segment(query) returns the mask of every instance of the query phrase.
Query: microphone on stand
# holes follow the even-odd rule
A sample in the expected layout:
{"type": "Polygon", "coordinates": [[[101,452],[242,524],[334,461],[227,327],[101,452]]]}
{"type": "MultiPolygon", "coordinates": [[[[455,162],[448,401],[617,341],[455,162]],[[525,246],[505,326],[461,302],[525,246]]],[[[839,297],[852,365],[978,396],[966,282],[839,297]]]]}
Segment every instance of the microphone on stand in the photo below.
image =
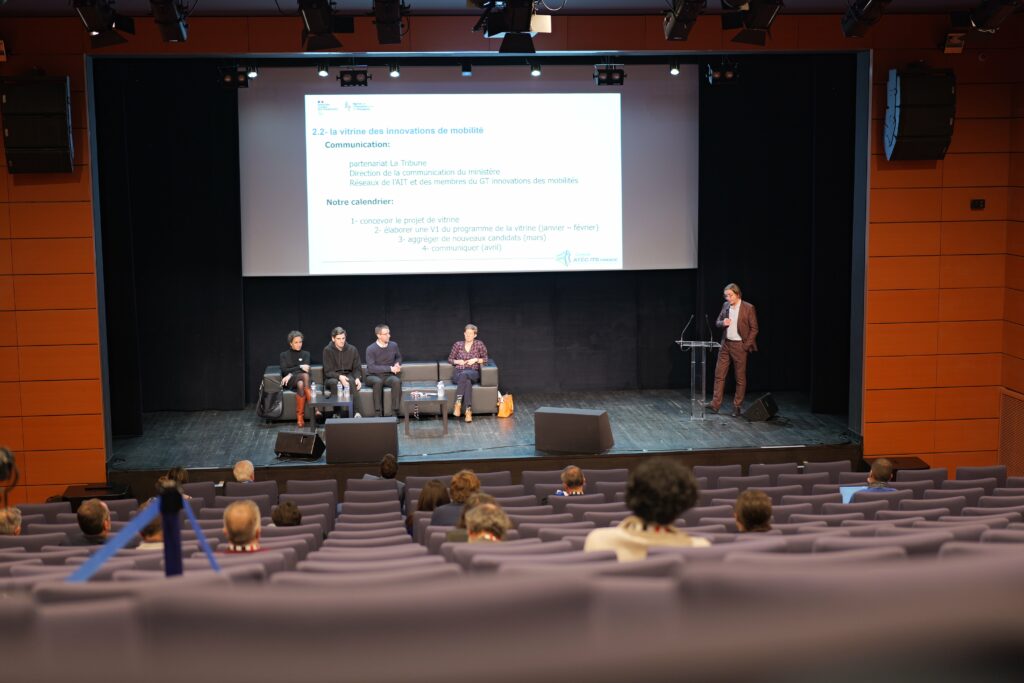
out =
{"type": "Polygon", "coordinates": [[[705,320],[707,329],[709,333],[709,337],[707,341],[714,341],[714,334],[710,324],[709,319],[707,314],[705,314],[705,320]]]}
{"type": "Polygon", "coordinates": [[[681,344],[684,340],[685,334],[690,325],[693,321],[695,316],[692,313],[689,319],[683,330],[677,343],[681,344]]]}

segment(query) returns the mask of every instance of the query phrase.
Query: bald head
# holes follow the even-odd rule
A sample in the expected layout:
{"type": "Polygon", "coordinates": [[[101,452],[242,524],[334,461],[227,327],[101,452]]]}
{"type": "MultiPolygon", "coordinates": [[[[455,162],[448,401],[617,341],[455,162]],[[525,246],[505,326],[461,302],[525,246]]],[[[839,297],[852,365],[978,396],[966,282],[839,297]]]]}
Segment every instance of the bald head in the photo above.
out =
{"type": "Polygon", "coordinates": [[[254,481],[254,467],[252,462],[248,460],[241,460],[236,463],[233,468],[233,475],[237,482],[254,481]]]}
{"type": "Polygon", "coordinates": [[[260,514],[258,506],[251,500],[234,501],[225,509],[223,517],[224,521],[224,530],[229,542],[234,545],[247,545],[258,544],[260,533],[260,514]]]}
{"type": "Polygon", "coordinates": [[[82,533],[88,536],[106,536],[110,529],[110,515],[108,506],[101,500],[94,498],[82,502],[77,511],[77,520],[82,533]]]}

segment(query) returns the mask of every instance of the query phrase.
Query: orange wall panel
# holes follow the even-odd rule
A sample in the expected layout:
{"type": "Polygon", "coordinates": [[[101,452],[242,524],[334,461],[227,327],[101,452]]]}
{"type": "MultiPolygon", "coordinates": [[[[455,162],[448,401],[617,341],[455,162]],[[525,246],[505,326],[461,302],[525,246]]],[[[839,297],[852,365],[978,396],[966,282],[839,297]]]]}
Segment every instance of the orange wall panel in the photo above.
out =
{"type": "MultiPolygon", "coordinates": [[[[9,204],[5,203],[0,203],[0,239],[7,239],[11,238],[11,219],[10,215],[9,204]]],[[[0,202],[5,202],[6,200],[0,198],[0,202]]],[[[0,179],[6,183],[5,179],[0,179]]]]}
{"type": "Polygon", "coordinates": [[[20,275],[15,277],[14,283],[16,304],[19,310],[97,308],[96,280],[94,275],[56,275],[20,275]]]}
{"type": "Polygon", "coordinates": [[[0,275],[0,310],[8,311],[15,309],[14,282],[14,278],[10,275],[0,275]]]}
{"type": "Polygon", "coordinates": [[[864,427],[864,455],[917,454],[934,451],[936,421],[921,421],[919,422],[900,422],[866,423],[864,427]]]}
{"type": "Polygon", "coordinates": [[[1002,253],[1006,252],[1007,234],[1007,221],[977,221],[959,222],[945,222],[941,224],[941,254],[983,254],[1002,253]]]}
{"type": "Polygon", "coordinates": [[[987,83],[985,84],[963,84],[958,86],[955,113],[956,121],[969,118],[1008,118],[1012,116],[1013,93],[1013,85],[1006,83],[987,83]]]}
{"type": "Polygon", "coordinates": [[[16,452],[22,450],[24,442],[23,438],[22,417],[0,417],[0,444],[16,452]]]}
{"type": "Polygon", "coordinates": [[[61,239],[26,239],[12,240],[12,251],[14,270],[16,274],[74,273],[93,273],[95,258],[92,239],[86,238],[63,238],[61,239]]]}
{"type": "Polygon", "coordinates": [[[104,445],[104,428],[102,415],[69,415],[41,417],[23,417],[24,449],[29,450],[59,450],[102,449],[104,445]]]}
{"type": "Polygon", "coordinates": [[[906,356],[904,357],[871,357],[866,359],[865,368],[865,388],[869,390],[874,389],[893,389],[935,386],[937,374],[937,356],[906,356]]]}
{"type": "MultiPolygon", "coordinates": [[[[302,18],[298,16],[289,17],[251,17],[247,19],[248,41],[249,50],[256,53],[287,52],[297,52],[302,50],[301,35],[304,26],[302,18]]],[[[342,35],[339,39],[344,40],[347,36],[342,35]]]]}
{"type": "Polygon", "coordinates": [[[18,344],[16,313],[12,311],[0,311],[0,347],[7,346],[17,346],[18,344]]]}
{"type": "Polygon", "coordinates": [[[986,451],[967,451],[948,453],[930,453],[920,455],[921,459],[928,463],[930,467],[937,468],[943,467],[948,469],[950,479],[955,478],[955,471],[957,467],[976,466],[989,466],[999,464],[998,450],[988,450],[986,451]]]}
{"type": "Polygon", "coordinates": [[[866,321],[870,323],[931,322],[938,320],[939,304],[939,291],[934,289],[923,289],[919,290],[869,291],[867,295],[866,321]]]}
{"type": "Polygon", "coordinates": [[[22,415],[22,403],[20,397],[19,386],[19,382],[4,382],[0,384],[0,417],[17,417],[22,415]]]}
{"type": "Polygon", "coordinates": [[[928,50],[933,50],[938,45],[948,29],[948,19],[944,26],[943,17],[937,16],[920,17],[915,15],[895,14],[887,14],[884,19],[872,28],[871,33],[874,37],[874,48],[912,48],[928,50]]]}
{"type": "Polygon", "coordinates": [[[937,222],[919,223],[872,223],[869,228],[869,256],[897,256],[936,255],[940,253],[940,237],[942,224],[937,222]]]}
{"type": "Polygon", "coordinates": [[[848,38],[842,35],[840,28],[841,22],[840,17],[836,15],[794,15],[797,27],[798,47],[802,50],[855,50],[868,49],[872,47],[874,36],[874,31],[869,31],[865,36],[858,38],[848,38]]]}
{"type": "Polygon", "coordinates": [[[871,189],[870,194],[870,222],[925,222],[942,220],[942,188],[927,188],[925,189],[871,189]]]}
{"type": "Polygon", "coordinates": [[[6,49],[9,53],[25,55],[41,55],[65,53],[79,56],[85,43],[85,38],[82,24],[77,17],[71,18],[61,17],[27,18],[5,21],[3,30],[6,49]],[[39,36],[46,36],[46,40],[41,40],[39,36]]]}
{"type": "MultiPolygon", "coordinates": [[[[92,54],[195,54],[244,53],[248,52],[248,20],[243,17],[193,17],[189,19],[189,34],[187,43],[164,43],[152,17],[135,17],[136,33],[127,43],[96,49],[86,46],[85,51],[92,54]]],[[[294,51],[301,52],[301,46],[297,46],[294,51]]],[[[296,4],[291,3],[293,12],[296,4]]]]}
{"type": "Polygon", "coordinates": [[[1005,256],[999,255],[944,255],[939,257],[940,265],[940,287],[945,288],[994,287],[1003,287],[1005,282],[1005,256]]]}
{"type": "Polygon", "coordinates": [[[1009,201],[1008,187],[984,187],[970,188],[946,187],[942,189],[942,219],[946,221],[968,221],[989,220],[998,221],[1007,220],[1009,213],[1008,205],[1009,201]],[[980,210],[971,209],[971,201],[975,199],[981,199],[985,201],[985,208],[980,210]]]}
{"type": "MultiPolygon", "coordinates": [[[[935,419],[940,420],[990,418],[999,418],[1000,386],[984,386],[982,387],[955,387],[939,388],[935,390],[935,419]]],[[[942,447],[941,442],[936,445],[942,447]]]]}
{"type": "Polygon", "coordinates": [[[91,379],[87,380],[74,380],[21,382],[21,403],[23,416],[70,415],[80,415],[101,414],[103,408],[100,379],[91,379]]]}
{"type": "Polygon", "coordinates": [[[936,357],[936,386],[943,387],[974,386],[996,385],[1001,383],[1003,355],[998,353],[982,354],[966,353],[968,354],[942,355],[936,357]]]}
{"type": "Polygon", "coordinates": [[[1009,177],[1009,153],[987,153],[985,154],[950,154],[946,156],[942,165],[942,185],[946,187],[980,187],[1000,185],[1006,185],[1009,177]]]}
{"type": "Polygon", "coordinates": [[[91,180],[88,166],[75,166],[73,172],[69,174],[20,174],[9,177],[8,186],[11,202],[48,202],[59,201],[80,202],[91,201],[91,180]]]}
{"type": "Polygon", "coordinates": [[[20,378],[18,355],[18,347],[9,346],[7,347],[0,347],[0,381],[5,382],[17,382],[20,378]]]}
{"type": "Polygon", "coordinates": [[[12,236],[16,238],[53,238],[70,237],[93,238],[92,207],[89,202],[42,202],[40,203],[10,203],[12,236]]]}
{"type": "Polygon", "coordinates": [[[1024,326],[1024,291],[1013,289],[1005,289],[1005,304],[1004,319],[1024,326]]]}
{"type": "Polygon", "coordinates": [[[939,320],[947,321],[999,320],[1003,318],[1005,288],[997,287],[992,288],[946,289],[939,290],[939,320]]]}
{"type": "Polygon", "coordinates": [[[999,419],[965,419],[963,420],[939,420],[933,423],[935,427],[935,440],[936,446],[946,452],[997,450],[999,446],[999,419]]]}
{"type": "Polygon", "coordinates": [[[49,485],[70,482],[102,482],[106,480],[106,466],[104,452],[99,449],[82,450],[28,451],[19,454],[23,481],[26,485],[49,485]]]}
{"type": "Polygon", "coordinates": [[[43,346],[25,346],[18,348],[19,372],[22,381],[73,379],[98,379],[100,375],[100,354],[98,345],[43,346]]]}
{"type": "Polygon", "coordinates": [[[899,389],[897,390],[869,390],[865,392],[864,411],[864,420],[869,423],[884,422],[901,422],[931,420],[935,419],[935,389],[899,389]]]}
{"type": "Polygon", "coordinates": [[[1001,382],[1006,388],[1019,393],[1024,393],[1024,359],[1009,355],[1005,355],[1003,358],[1001,382]]]}
{"type": "Polygon", "coordinates": [[[1002,329],[1003,325],[1002,321],[974,321],[970,322],[939,322],[938,327],[938,354],[975,353],[998,353],[1003,350],[1002,329]]]}
{"type": "Polygon", "coordinates": [[[1006,321],[1003,323],[1004,327],[1004,336],[1003,341],[1005,353],[1018,358],[1024,358],[1024,325],[1006,321]]]}
{"type": "Polygon", "coordinates": [[[888,161],[883,154],[873,154],[871,158],[872,162],[870,184],[871,188],[932,188],[942,186],[943,170],[944,161],[888,161]]]}
{"type": "Polygon", "coordinates": [[[1010,123],[1011,119],[964,119],[954,121],[954,132],[947,154],[976,153],[1000,153],[1008,151],[1011,130],[1010,123]]]}
{"type": "Polygon", "coordinates": [[[866,324],[866,356],[890,356],[935,355],[938,347],[938,323],[910,323],[906,324],[866,324]]]}
{"type": "Polygon", "coordinates": [[[697,22],[692,28],[688,38],[685,42],[669,41],[665,40],[662,20],[661,16],[646,16],[645,21],[645,44],[647,50],[721,50],[724,41],[719,22],[703,19],[697,22]]]}
{"type": "Polygon", "coordinates": [[[1024,290],[1024,257],[1013,255],[1007,255],[1005,260],[1006,286],[1013,289],[1024,290]]]}
{"type": "MultiPolygon", "coordinates": [[[[608,45],[614,45],[621,50],[644,50],[647,42],[645,21],[643,16],[581,16],[568,18],[566,29],[567,41],[566,49],[576,51],[599,50],[607,49],[608,45]]],[[[667,43],[665,49],[672,49],[671,45],[667,43]]],[[[476,20],[467,18],[468,23],[476,20]]]]}
{"type": "Polygon", "coordinates": [[[22,490],[23,502],[28,503],[44,503],[51,497],[63,495],[69,484],[80,484],[93,483],[88,481],[80,481],[78,482],[70,481],[66,483],[36,486],[19,486],[17,488],[22,490]]]}
{"type": "Polygon", "coordinates": [[[12,274],[13,270],[13,266],[12,249],[11,244],[12,240],[8,239],[0,239],[0,274],[12,274]]]}
{"type": "Polygon", "coordinates": [[[916,257],[869,257],[867,282],[869,290],[918,289],[938,288],[940,282],[939,271],[941,257],[931,256],[920,256],[916,257]]]}
{"type": "Polygon", "coordinates": [[[18,345],[25,346],[76,344],[98,344],[98,322],[96,310],[45,310],[43,311],[20,311],[16,312],[18,329],[18,345]]]}

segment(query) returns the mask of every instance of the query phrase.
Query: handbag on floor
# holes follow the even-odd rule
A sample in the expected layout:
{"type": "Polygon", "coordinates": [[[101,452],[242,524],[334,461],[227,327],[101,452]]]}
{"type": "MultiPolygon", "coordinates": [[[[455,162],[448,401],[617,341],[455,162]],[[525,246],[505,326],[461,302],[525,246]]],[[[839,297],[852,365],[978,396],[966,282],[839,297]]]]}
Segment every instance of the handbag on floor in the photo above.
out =
{"type": "Polygon", "coordinates": [[[282,391],[267,391],[265,387],[265,381],[260,383],[258,401],[256,407],[256,414],[261,418],[269,420],[280,418],[283,414],[283,400],[282,391]]]}
{"type": "Polygon", "coordinates": [[[513,395],[509,393],[503,394],[499,392],[497,404],[498,409],[497,416],[500,418],[504,418],[511,417],[514,412],[514,402],[513,395]]]}

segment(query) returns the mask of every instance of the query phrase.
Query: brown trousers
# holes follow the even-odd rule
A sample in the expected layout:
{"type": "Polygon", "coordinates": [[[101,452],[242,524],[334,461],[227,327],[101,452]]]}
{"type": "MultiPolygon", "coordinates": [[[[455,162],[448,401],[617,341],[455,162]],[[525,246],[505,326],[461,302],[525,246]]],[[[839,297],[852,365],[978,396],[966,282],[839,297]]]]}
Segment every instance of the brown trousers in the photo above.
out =
{"type": "Polygon", "coordinates": [[[717,410],[722,406],[725,382],[731,363],[734,367],[734,377],[736,385],[734,399],[734,407],[741,408],[744,399],[746,388],[746,367],[748,351],[744,349],[742,341],[735,341],[725,340],[718,354],[718,359],[715,371],[712,407],[717,410]]]}

